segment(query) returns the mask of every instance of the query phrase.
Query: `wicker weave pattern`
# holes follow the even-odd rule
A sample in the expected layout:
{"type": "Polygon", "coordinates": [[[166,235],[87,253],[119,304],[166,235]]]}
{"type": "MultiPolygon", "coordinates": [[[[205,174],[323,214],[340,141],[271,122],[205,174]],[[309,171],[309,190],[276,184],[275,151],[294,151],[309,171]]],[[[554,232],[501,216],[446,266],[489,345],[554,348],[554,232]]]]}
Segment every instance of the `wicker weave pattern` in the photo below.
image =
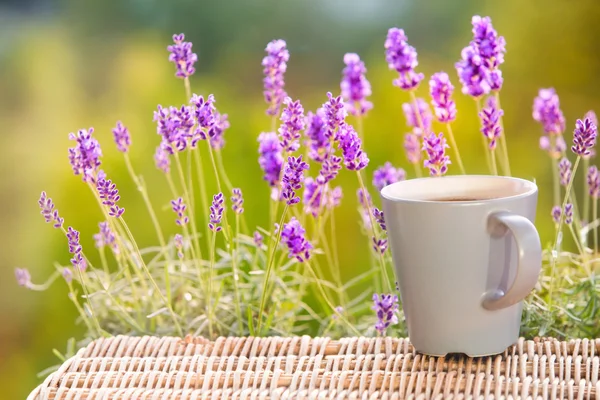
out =
{"type": "Polygon", "coordinates": [[[94,341],[65,363],[29,395],[28,400],[172,399],[177,400],[208,399],[351,399],[529,398],[595,399],[600,390],[600,340],[577,340],[562,342],[552,339],[529,341],[521,340],[502,355],[474,359],[460,356],[436,358],[416,354],[407,339],[383,338],[346,338],[336,341],[326,338],[297,337],[293,338],[220,338],[213,342],[200,338],[117,337],[94,341]]]}

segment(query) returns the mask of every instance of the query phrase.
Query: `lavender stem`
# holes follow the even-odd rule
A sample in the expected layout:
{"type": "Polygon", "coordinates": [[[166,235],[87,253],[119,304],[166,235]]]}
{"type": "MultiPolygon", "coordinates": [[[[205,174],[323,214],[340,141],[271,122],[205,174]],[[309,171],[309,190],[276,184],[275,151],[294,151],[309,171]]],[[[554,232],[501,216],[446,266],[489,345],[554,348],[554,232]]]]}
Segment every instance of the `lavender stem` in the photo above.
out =
{"type": "MultiPolygon", "coordinates": [[[[587,179],[586,174],[582,174],[583,182],[584,193],[583,206],[583,217],[582,222],[589,225],[589,209],[590,205],[589,202],[590,196],[586,193],[585,189],[587,186],[587,179]]],[[[589,158],[587,157],[583,159],[583,170],[588,172],[589,166],[589,158]]],[[[588,245],[587,244],[587,234],[585,237],[584,246],[588,245]]]]}
{"type": "Polygon", "coordinates": [[[448,135],[451,143],[451,145],[454,149],[456,157],[457,162],[460,170],[463,175],[467,173],[466,172],[460,156],[459,150],[454,137],[452,128],[450,123],[446,123],[448,135]]]}
{"type": "MultiPolygon", "coordinates": [[[[594,257],[596,257],[598,252],[598,227],[594,228],[594,257]]],[[[597,213],[597,209],[598,203],[597,198],[593,198],[593,207],[592,212],[594,223],[596,222],[598,218],[597,213]]]]}
{"type": "MultiPolygon", "coordinates": [[[[506,132],[504,129],[503,120],[503,116],[500,116],[500,126],[502,130],[503,134],[499,138],[502,150],[502,157],[499,157],[503,160],[502,165],[504,169],[504,173],[508,176],[511,176],[510,163],[510,159],[508,155],[507,143],[506,136],[506,132]]],[[[499,91],[495,91],[495,97],[498,109],[502,109],[500,101],[499,91]]]]}

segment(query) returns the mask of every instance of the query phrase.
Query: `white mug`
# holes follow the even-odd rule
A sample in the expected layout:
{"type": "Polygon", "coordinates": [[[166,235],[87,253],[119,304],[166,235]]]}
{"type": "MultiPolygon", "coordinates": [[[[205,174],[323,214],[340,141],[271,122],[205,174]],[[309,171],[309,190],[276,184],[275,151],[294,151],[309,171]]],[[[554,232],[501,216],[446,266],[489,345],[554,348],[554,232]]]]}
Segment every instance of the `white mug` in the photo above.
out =
{"type": "Polygon", "coordinates": [[[429,355],[441,356],[451,353],[462,353],[472,356],[483,356],[501,353],[508,347],[518,341],[523,300],[536,285],[541,268],[542,252],[538,233],[534,225],[537,200],[537,186],[532,182],[512,177],[462,175],[458,176],[432,177],[402,181],[384,187],[381,192],[385,220],[410,340],[417,351],[429,355]]]}

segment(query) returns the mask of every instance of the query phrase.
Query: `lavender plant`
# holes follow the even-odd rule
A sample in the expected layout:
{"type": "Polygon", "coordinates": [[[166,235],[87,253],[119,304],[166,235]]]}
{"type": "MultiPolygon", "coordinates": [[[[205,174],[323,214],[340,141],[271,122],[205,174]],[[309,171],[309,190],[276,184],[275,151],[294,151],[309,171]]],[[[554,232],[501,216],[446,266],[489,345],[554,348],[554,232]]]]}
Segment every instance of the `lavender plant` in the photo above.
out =
{"type": "MultiPolygon", "coordinates": [[[[71,257],[70,264],[55,263],[53,275],[43,284],[34,284],[28,269],[16,268],[16,283],[31,290],[43,290],[61,276],[87,333],[83,341],[114,334],[201,335],[212,338],[222,335],[378,335],[406,333],[388,249],[385,217],[368,190],[378,191],[388,185],[408,178],[409,173],[389,162],[375,169],[370,181],[364,176],[370,162],[364,147],[363,119],[374,106],[367,98],[372,94],[364,62],[354,53],[345,54],[339,96],[329,92],[321,108],[305,112],[300,100],[292,100],[285,91],[285,74],[290,57],[285,40],[270,41],[262,62],[267,131],[258,134],[258,165],[262,171],[270,212],[264,219],[265,227],[247,227],[241,186],[233,186],[222,163],[229,118],[217,110],[215,96],[193,94],[190,80],[198,57],[183,34],[174,35],[168,58],[176,67],[176,77],[183,79],[186,96],[183,105],[158,106],[153,116],[158,136],[154,160],[171,194],[174,217],[170,227],[161,227],[144,182],[136,173],[128,155],[133,136],[120,120],[113,131],[114,144],[122,154],[131,178],[146,207],[159,245],[141,250],[129,228],[126,210],[118,204],[122,194],[103,170],[102,150],[91,127],[68,135],[75,144],[67,153],[73,171],[91,191],[104,217],[94,238],[96,250],[81,247],[79,231],[66,223],[45,191],[38,201],[43,219],[63,234],[71,257]],[[365,249],[371,256],[371,264],[362,274],[346,282],[342,280],[336,236],[336,209],[345,197],[335,181],[339,174],[355,175],[359,227],[365,236],[365,249]],[[372,288],[350,299],[348,292],[353,287],[370,280],[372,288]],[[210,199],[205,169],[212,170],[217,186],[210,199]],[[101,265],[92,265],[89,255],[98,250],[101,265]]],[[[595,114],[590,113],[575,122],[571,164],[564,135],[567,126],[555,89],[541,89],[533,104],[533,118],[544,128],[539,147],[549,155],[553,174],[553,209],[547,214],[555,223],[555,239],[544,252],[545,266],[539,284],[526,302],[523,325],[527,335],[599,336],[600,327],[592,321],[600,316],[599,293],[594,272],[598,265],[598,198],[600,194],[600,173],[588,163],[593,156],[597,133],[595,114]],[[579,203],[573,188],[579,171],[585,184],[584,201],[579,203]],[[566,252],[562,247],[564,232],[572,237],[578,253],[566,252]]],[[[429,79],[429,101],[416,95],[424,75],[417,72],[417,53],[402,29],[390,28],[384,44],[386,62],[399,76],[392,83],[408,94],[403,109],[410,132],[405,135],[405,153],[418,178],[426,169],[433,178],[455,172],[466,173],[451,125],[457,115],[450,75],[442,70],[429,79]]],[[[511,175],[500,98],[506,42],[493,28],[490,17],[472,19],[473,39],[462,51],[455,66],[462,93],[475,99],[481,124],[481,136],[490,174],[511,175]]]]}

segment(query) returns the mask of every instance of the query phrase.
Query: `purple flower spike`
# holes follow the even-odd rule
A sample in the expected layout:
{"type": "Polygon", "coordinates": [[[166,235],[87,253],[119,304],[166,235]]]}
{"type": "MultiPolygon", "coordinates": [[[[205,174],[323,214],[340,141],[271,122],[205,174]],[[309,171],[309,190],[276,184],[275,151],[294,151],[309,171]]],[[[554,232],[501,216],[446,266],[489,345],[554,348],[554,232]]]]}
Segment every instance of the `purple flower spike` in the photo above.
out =
{"type": "Polygon", "coordinates": [[[591,110],[586,113],[584,118],[590,119],[593,124],[597,126],[598,126],[598,119],[596,113],[592,110],[591,110]]]}
{"type": "Polygon", "coordinates": [[[171,200],[172,209],[177,215],[176,224],[181,226],[185,226],[189,221],[189,217],[185,215],[186,208],[187,208],[182,198],[180,197],[175,200],[171,200]]]}
{"type": "Polygon", "coordinates": [[[16,268],[15,271],[15,275],[18,285],[24,287],[28,288],[32,287],[31,276],[28,270],[24,268],[16,268]]]}
{"type": "Polygon", "coordinates": [[[561,207],[559,206],[554,206],[552,209],[551,213],[553,221],[557,224],[560,223],[561,215],[562,214],[561,207]]]}
{"type": "MultiPolygon", "coordinates": [[[[214,106],[215,99],[213,94],[208,95],[206,99],[202,96],[194,94],[190,100],[190,102],[194,108],[193,114],[194,118],[194,122],[196,127],[193,133],[191,142],[190,144],[192,148],[195,148],[199,140],[206,140],[207,138],[215,136],[216,132],[214,128],[216,122],[215,117],[216,110],[214,106]]],[[[190,136],[189,130],[184,136],[190,136]]]]}
{"type": "Polygon", "coordinates": [[[184,41],[185,37],[183,33],[173,35],[173,40],[174,44],[167,47],[167,49],[170,53],[169,57],[169,61],[174,63],[177,69],[176,76],[180,78],[187,78],[195,73],[194,63],[199,59],[196,54],[192,52],[192,43],[184,41]]]}
{"type": "Polygon", "coordinates": [[[263,244],[263,236],[257,231],[255,231],[253,235],[253,241],[256,247],[260,248],[263,244]]]}
{"type": "Polygon", "coordinates": [[[504,113],[501,109],[498,108],[494,97],[490,97],[487,102],[487,106],[483,108],[479,114],[481,121],[482,127],[481,131],[485,137],[489,140],[489,148],[493,150],[496,148],[497,140],[500,136],[502,132],[502,129],[500,124],[500,120],[504,113]]]}
{"type": "Polygon", "coordinates": [[[325,159],[330,147],[330,142],[327,136],[327,126],[325,122],[325,112],[323,108],[319,108],[314,114],[310,112],[307,114],[305,135],[308,139],[309,157],[317,162],[323,162],[325,159]]]}
{"type": "Polygon", "coordinates": [[[213,149],[220,150],[224,147],[225,143],[224,137],[224,133],[230,126],[227,114],[221,114],[217,111],[215,111],[215,122],[212,128],[213,136],[209,138],[209,142],[213,149]]]}
{"type": "Polygon", "coordinates": [[[183,249],[184,247],[184,240],[182,235],[177,233],[174,237],[174,244],[177,251],[177,254],[179,259],[183,259],[184,257],[183,249]]]}
{"type": "Polygon", "coordinates": [[[566,150],[567,146],[565,141],[562,135],[554,135],[555,143],[553,148],[552,143],[550,137],[545,135],[541,135],[539,143],[541,149],[548,152],[550,156],[555,158],[559,158],[564,151],[566,150]]]}
{"type": "Polygon", "coordinates": [[[117,148],[120,152],[127,153],[131,144],[131,137],[129,132],[127,128],[123,125],[121,121],[118,121],[116,127],[112,131],[117,148]]]}
{"type": "Polygon", "coordinates": [[[329,190],[327,194],[327,202],[326,204],[329,209],[332,209],[339,206],[343,197],[342,187],[338,186],[334,188],[329,190]]]}
{"type": "Polygon", "coordinates": [[[73,277],[73,273],[71,269],[67,267],[64,267],[62,271],[62,275],[66,282],[68,283],[72,282],[73,277]]]}
{"type": "Polygon", "coordinates": [[[353,127],[347,124],[343,124],[340,128],[337,138],[339,141],[339,147],[342,151],[346,168],[350,170],[359,171],[368,166],[369,160],[366,153],[362,151],[362,145],[361,141],[353,127]]]}
{"type": "Polygon", "coordinates": [[[300,146],[299,141],[301,131],[304,130],[305,124],[304,110],[299,100],[293,101],[288,97],[284,101],[286,107],[283,111],[280,119],[282,122],[279,132],[281,139],[281,144],[285,152],[291,153],[297,150],[300,146]]]}
{"type": "Polygon", "coordinates": [[[565,222],[568,226],[569,225],[573,222],[573,204],[569,203],[567,203],[564,208],[565,222]]]}
{"type": "Polygon", "coordinates": [[[441,132],[437,137],[434,132],[428,136],[424,137],[423,150],[427,153],[428,159],[424,161],[424,166],[430,169],[430,176],[443,176],[447,171],[447,165],[451,163],[448,156],[446,154],[445,149],[449,147],[446,143],[446,140],[441,132]]]}
{"type": "Polygon", "coordinates": [[[46,192],[42,191],[40,198],[38,202],[41,210],[41,213],[44,217],[46,223],[52,222],[55,228],[62,228],[64,222],[64,218],[61,218],[58,213],[58,210],[56,210],[51,198],[47,197],[46,192]]]}
{"type": "Polygon", "coordinates": [[[424,78],[423,73],[416,73],[414,69],[418,66],[417,53],[414,47],[410,46],[407,42],[408,39],[403,30],[394,27],[389,29],[384,46],[386,54],[386,60],[390,70],[395,70],[399,73],[399,77],[393,81],[394,85],[399,87],[404,90],[410,90],[415,89],[424,78]]]}
{"type": "Polygon", "coordinates": [[[69,226],[66,234],[68,241],[69,251],[74,257],[70,260],[73,266],[81,271],[85,271],[87,264],[83,256],[82,252],[82,248],[80,244],[80,233],[76,230],[69,226]]]}
{"type": "Polygon", "coordinates": [[[241,189],[235,187],[232,191],[232,198],[231,196],[232,207],[233,211],[237,214],[242,214],[244,211],[243,204],[244,202],[242,193],[241,189]]]}
{"type": "Polygon", "coordinates": [[[394,325],[398,323],[397,313],[399,308],[398,302],[398,298],[396,295],[388,294],[374,294],[372,298],[374,304],[372,308],[376,313],[378,320],[375,326],[376,329],[380,335],[384,335],[387,329],[390,325],[394,325]]]}
{"type": "Polygon", "coordinates": [[[593,124],[591,120],[586,118],[583,121],[579,119],[576,122],[576,128],[574,132],[574,138],[573,140],[574,144],[571,148],[572,151],[580,156],[588,156],[591,154],[591,150],[594,146],[596,142],[597,128],[595,124],[593,124]]]}
{"type": "Polygon", "coordinates": [[[540,89],[538,95],[534,100],[533,109],[533,119],[542,124],[545,134],[562,134],[565,130],[565,119],[560,106],[559,98],[554,88],[546,88],[544,89],[540,89]]]}
{"type": "Polygon", "coordinates": [[[305,230],[300,223],[294,216],[289,223],[284,224],[281,234],[281,241],[287,247],[289,252],[288,257],[291,258],[295,258],[300,262],[307,261],[310,257],[310,251],[313,247],[307,240],[305,236],[305,230]]]}
{"type": "Polygon", "coordinates": [[[103,155],[98,141],[92,137],[94,130],[92,127],[87,130],[83,129],[78,131],[77,134],[73,133],[69,133],[69,139],[76,141],[76,145],[68,150],[69,154],[69,160],[72,168],[75,175],[82,175],[84,182],[94,182],[96,175],[101,164],[100,157],[103,155]]]}
{"type": "Polygon", "coordinates": [[[99,223],[99,229],[100,227],[99,233],[93,235],[94,240],[95,242],[95,246],[100,249],[106,246],[110,247],[114,253],[118,253],[119,251],[117,244],[115,235],[112,231],[107,221],[99,223]]]}
{"type": "Polygon", "coordinates": [[[367,97],[371,96],[371,85],[365,76],[366,70],[364,63],[356,53],[346,53],[344,56],[344,62],[346,66],[343,71],[343,77],[341,83],[341,93],[349,113],[356,116],[361,116],[366,114],[374,106],[371,102],[367,101],[367,97]]]}
{"type": "Polygon", "coordinates": [[[373,210],[373,215],[375,219],[375,220],[379,225],[382,230],[383,231],[387,231],[386,225],[385,223],[384,214],[382,210],[380,210],[376,207],[374,207],[373,210]]]}
{"type": "Polygon", "coordinates": [[[484,63],[483,59],[476,48],[470,45],[461,50],[461,60],[455,64],[462,87],[462,93],[477,98],[487,94],[491,91],[489,72],[484,63]]]}
{"type": "Polygon", "coordinates": [[[377,239],[374,237],[372,237],[372,247],[375,252],[379,254],[384,254],[388,247],[388,240],[386,239],[377,239]]]}
{"type": "Polygon", "coordinates": [[[406,118],[407,126],[411,127],[415,133],[421,135],[423,127],[425,135],[431,131],[433,118],[428,103],[421,98],[417,98],[417,109],[413,103],[403,103],[402,108],[406,118]]]}
{"type": "Polygon", "coordinates": [[[157,132],[162,138],[164,151],[165,149],[170,155],[177,151],[181,152],[187,148],[189,139],[193,134],[192,129],[195,124],[192,108],[184,105],[179,108],[175,107],[163,108],[160,104],[154,114],[153,120],[157,123],[157,132]]]}
{"type": "Polygon", "coordinates": [[[210,230],[216,233],[222,230],[222,227],[220,226],[223,214],[224,208],[223,204],[224,202],[224,197],[222,193],[218,193],[213,196],[213,200],[210,209],[210,221],[209,226],[210,230]]]}
{"type": "Polygon", "coordinates": [[[456,117],[457,111],[455,102],[452,99],[452,95],[454,88],[447,73],[443,72],[438,72],[433,75],[429,83],[430,89],[435,115],[439,122],[444,123],[448,123],[454,121],[456,117]]]}
{"type": "Polygon", "coordinates": [[[600,195],[600,175],[597,166],[591,166],[588,171],[587,176],[587,182],[589,194],[591,197],[597,199],[600,195]]]}
{"type": "Polygon", "coordinates": [[[165,150],[163,143],[157,147],[154,157],[155,164],[158,169],[162,171],[166,174],[170,172],[170,160],[168,151],[165,150]]]}
{"type": "Polygon", "coordinates": [[[259,164],[264,173],[263,179],[267,181],[271,187],[275,187],[279,181],[281,170],[283,163],[283,157],[281,153],[281,145],[277,134],[273,132],[263,132],[258,136],[259,146],[259,164]]]}
{"type": "Polygon", "coordinates": [[[287,69],[287,63],[290,57],[289,52],[286,47],[286,42],[283,40],[274,40],[267,45],[266,49],[267,55],[262,59],[263,72],[265,76],[263,80],[264,88],[264,97],[266,102],[269,106],[267,112],[268,115],[274,116],[279,114],[283,100],[287,95],[284,89],[284,75],[287,69]]]}
{"type": "Polygon", "coordinates": [[[125,209],[118,206],[117,203],[120,199],[120,195],[115,183],[109,180],[103,178],[98,180],[96,185],[98,192],[99,196],[103,204],[109,207],[109,216],[117,218],[121,217],[125,210],[125,209]]]}
{"type": "Polygon", "coordinates": [[[506,42],[503,36],[498,36],[497,31],[493,28],[490,17],[473,16],[472,21],[473,43],[476,47],[482,59],[484,66],[490,70],[488,80],[492,90],[497,90],[501,89],[503,82],[502,74],[498,67],[504,62],[504,55],[506,52],[506,42]]]}
{"type": "Polygon", "coordinates": [[[301,189],[302,185],[304,171],[309,169],[309,165],[302,160],[302,154],[298,157],[294,157],[292,156],[288,157],[288,162],[285,168],[282,180],[282,189],[283,187],[282,197],[288,205],[293,205],[300,202],[300,197],[295,194],[297,190],[301,189]]]}
{"type": "Polygon", "coordinates": [[[405,180],[406,176],[405,171],[401,168],[397,168],[393,167],[391,163],[387,162],[384,165],[376,170],[373,175],[373,184],[378,191],[381,191],[384,187],[396,182],[400,181],[405,180]]]}
{"type": "Polygon", "coordinates": [[[405,138],[404,145],[407,157],[410,163],[415,164],[419,164],[421,159],[421,149],[419,137],[416,133],[406,133],[405,138]]]}
{"type": "Polygon", "coordinates": [[[341,169],[342,158],[332,155],[323,161],[322,167],[317,178],[317,182],[322,185],[333,180],[341,169]]]}
{"type": "Polygon", "coordinates": [[[571,172],[572,174],[571,167],[571,162],[565,157],[563,157],[560,162],[559,165],[560,179],[560,183],[561,185],[566,187],[568,184],[571,178],[571,172]]]}
{"type": "Polygon", "coordinates": [[[317,181],[310,177],[306,177],[304,181],[304,187],[305,187],[303,199],[304,207],[304,212],[311,214],[315,219],[318,215],[322,205],[321,203],[323,186],[319,185],[317,181]]]}
{"type": "Polygon", "coordinates": [[[326,124],[326,136],[328,140],[337,135],[337,131],[340,126],[344,124],[347,113],[344,103],[341,96],[334,97],[329,91],[327,94],[328,98],[327,102],[323,104],[324,116],[324,120],[326,124]]]}

